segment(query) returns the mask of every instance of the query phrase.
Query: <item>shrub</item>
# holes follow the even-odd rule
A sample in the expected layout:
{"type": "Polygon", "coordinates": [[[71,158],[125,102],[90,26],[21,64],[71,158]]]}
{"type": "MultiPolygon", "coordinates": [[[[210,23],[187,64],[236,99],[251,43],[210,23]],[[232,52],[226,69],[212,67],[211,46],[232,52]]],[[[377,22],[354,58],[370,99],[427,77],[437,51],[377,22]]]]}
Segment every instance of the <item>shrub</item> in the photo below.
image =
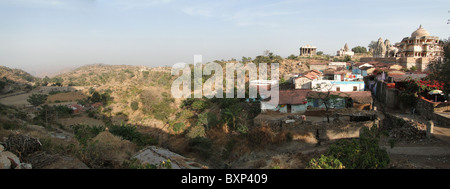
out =
{"type": "Polygon", "coordinates": [[[341,169],[345,168],[341,162],[337,159],[332,156],[328,156],[320,155],[322,156],[318,159],[313,158],[313,159],[310,160],[307,166],[307,168],[314,169],[341,169]]]}
{"type": "Polygon", "coordinates": [[[339,159],[346,168],[353,169],[379,169],[386,168],[390,161],[389,157],[385,149],[380,149],[378,142],[378,136],[377,128],[374,124],[371,130],[365,127],[361,132],[359,140],[354,139],[350,140],[344,140],[340,141],[335,144],[331,145],[328,150],[327,155],[339,159]]]}
{"type": "Polygon", "coordinates": [[[86,145],[88,141],[89,140],[94,137],[98,135],[101,132],[105,130],[105,128],[101,126],[91,126],[83,124],[78,124],[71,127],[74,131],[75,138],[76,138],[78,142],[82,145],[86,145]]]}
{"type": "Polygon", "coordinates": [[[196,100],[198,101],[193,102],[191,106],[193,110],[200,112],[207,108],[208,107],[208,103],[204,101],[200,100],[196,100]]]}
{"type": "Polygon", "coordinates": [[[183,123],[177,123],[173,125],[172,128],[173,131],[178,132],[184,129],[185,128],[185,124],[183,123]]]}
{"type": "Polygon", "coordinates": [[[231,154],[232,151],[236,143],[236,140],[232,139],[227,142],[221,155],[224,160],[228,159],[231,154]]]}
{"type": "Polygon", "coordinates": [[[211,149],[212,143],[210,139],[202,137],[198,137],[191,139],[189,142],[189,147],[190,151],[195,152],[193,153],[199,154],[202,158],[207,159],[210,157],[211,153],[211,149]]]}
{"type": "Polygon", "coordinates": [[[198,124],[202,125],[207,129],[214,127],[218,124],[218,121],[216,115],[210,112],[206,112],[198,115],[198,121],[197,119],[198,124]]]}
{"type": "Polygon", "coordinates": [[[68,117],[73,113],[73,109],[70,108],[66,106],[60,105],[56,106],[53,107],[56,112],[58,115],[58,116],[62,117],[66,116],[64,117],[68,117]]]}
{"type": "Polygon", "coordinates": [[[134,111],[138,110],[139,108],[139,103],[135,101],[133,101],[130,105],[131,109],[134,111]]]}
{"type": "Polygon", "coordinates": [[[137,126],[129,124],[122,124],[118,125],[114,125],[110,126],[109,131],[111,133],[117,136],[119,136],[126,140],[128,140],[134,143],[139,147],[143,147],[149,145],[153,145],[157,144],[157,142],[154,138],[149,135],[141,133],[137,130],[137,126]]]}
{"type": "Polygon", "coordinates": [[[200,138],[206,137],[206,134],[204,126],[203,126],[199,124],[196,125],[191,127],[190,126],[188,133],[187,132],[186,136],[191,139],[197,138],[201,137],[200,138]]]}

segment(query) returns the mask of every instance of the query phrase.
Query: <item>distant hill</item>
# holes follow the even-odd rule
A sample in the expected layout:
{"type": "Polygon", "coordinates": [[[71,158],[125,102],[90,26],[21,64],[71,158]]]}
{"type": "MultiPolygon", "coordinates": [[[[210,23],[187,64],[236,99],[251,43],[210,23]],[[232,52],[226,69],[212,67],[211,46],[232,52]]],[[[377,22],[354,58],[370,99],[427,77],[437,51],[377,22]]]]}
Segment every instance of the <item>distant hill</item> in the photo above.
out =
{"type": "Polygon", "coordinates": [[[37,78],[26,72],[20,69],[14,69],[3,66],[0,66],[0,94],[10,93],[13,92],[22,90],[31,89],[31,87],[37,79],[37,78]]]}

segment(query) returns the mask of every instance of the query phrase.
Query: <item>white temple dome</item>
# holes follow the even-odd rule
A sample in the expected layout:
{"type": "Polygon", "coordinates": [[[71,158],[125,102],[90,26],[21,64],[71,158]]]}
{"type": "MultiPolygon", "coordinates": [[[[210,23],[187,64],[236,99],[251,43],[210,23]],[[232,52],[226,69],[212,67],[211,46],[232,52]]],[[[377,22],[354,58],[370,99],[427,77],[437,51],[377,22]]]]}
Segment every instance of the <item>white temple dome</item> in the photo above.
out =
{"type": "Polygon", "coordinates": [[[418,29],[411,34],[411,37],[419,37],[428,36],[430,35],[428,31],[423,28],[422,28],[421,24],[418,29]]]}

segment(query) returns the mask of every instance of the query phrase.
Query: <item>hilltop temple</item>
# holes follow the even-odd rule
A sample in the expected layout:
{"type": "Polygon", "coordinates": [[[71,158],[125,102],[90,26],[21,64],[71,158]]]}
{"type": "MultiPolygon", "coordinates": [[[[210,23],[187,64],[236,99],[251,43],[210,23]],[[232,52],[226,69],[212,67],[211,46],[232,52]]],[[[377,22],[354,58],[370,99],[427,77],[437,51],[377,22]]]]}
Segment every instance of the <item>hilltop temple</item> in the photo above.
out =
{"type": "Polygon", "coordinates": [[[389,39],[383,42],[381,38],[379,38],[378,42],[373,54],[373,58],[361,58],[361,62],[377,61],[387,63],[397,63],[409,69],[415,67],[420,71],[425,71],[427,68],[429,63],[434,60],[439,59],[443,57],[443,42],[436,36],[430,36],[429,32],[420,25],[418,29],[413,32],[410,37],[403,38],[401,42],[394,45],[390,44],[389,39]]]}
{"type": "Polygon", "coordinates": [[[415,66],[420,70],[425,70],[427,67],[429,62],[436,58],[443,57],[443,42],[436,36],[430,36],[429,32],[420,25],[418,29],[413,32],[410,37],[404,37],[400,43],[396,45],[399,50],[398,57],[400,57],[399,62],[405,66],[409,69],[413,66],[415,66]]]}
{"type": "Polygon", "coordinates": [[[300,56],[311,56],[316,55],[317,48],[314,46],[309,45],[305,45],[301,47],[300,48],[300,56]]]}
{"type": "Polygon", "coordinates": [[[351,51],[348,46],[346,42],[343,48],[341,48],[338,52],[337,50],[337,55],[335,56],[340,56],[340,57],[344,56],[348,56],[353,57],[354,53],[354,52],[351,51]]]}

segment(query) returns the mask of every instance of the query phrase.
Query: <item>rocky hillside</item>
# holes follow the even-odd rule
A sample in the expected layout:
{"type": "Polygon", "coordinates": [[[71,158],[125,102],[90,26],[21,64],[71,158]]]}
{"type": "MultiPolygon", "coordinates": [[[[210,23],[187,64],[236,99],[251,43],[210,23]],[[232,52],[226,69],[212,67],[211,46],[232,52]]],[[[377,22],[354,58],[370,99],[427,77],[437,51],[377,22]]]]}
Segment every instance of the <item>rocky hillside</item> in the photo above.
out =
{"type": "Polygon", "coordinates": [[[162,128],[167,121],[169,117],[175,114],[180,102],[170,97],[170,87],[172,82],[175,77],[170,74],[170,68],[149,68],[144,66],[114,65],[95,64],[83,66],[70,72],[58,75],[50,79],[61,81],[62,86],[84,86],[90,90],[82,91],[89,96],[95,91],[110,96],[110,100],[103,107],[98,113],[114,118],[122,117],[130,123],[142,125],[153,125],[162,128]]]}
{"type": "Polygon", "coordinates": [[[4,66],[0,66],[0,94],[2,94],[14,92],[22,90],[31,89],[32,84],[33,85],[37,78],[34,77],[30,74],[22,70],[18,69],[12,69],[4,66]]]}

